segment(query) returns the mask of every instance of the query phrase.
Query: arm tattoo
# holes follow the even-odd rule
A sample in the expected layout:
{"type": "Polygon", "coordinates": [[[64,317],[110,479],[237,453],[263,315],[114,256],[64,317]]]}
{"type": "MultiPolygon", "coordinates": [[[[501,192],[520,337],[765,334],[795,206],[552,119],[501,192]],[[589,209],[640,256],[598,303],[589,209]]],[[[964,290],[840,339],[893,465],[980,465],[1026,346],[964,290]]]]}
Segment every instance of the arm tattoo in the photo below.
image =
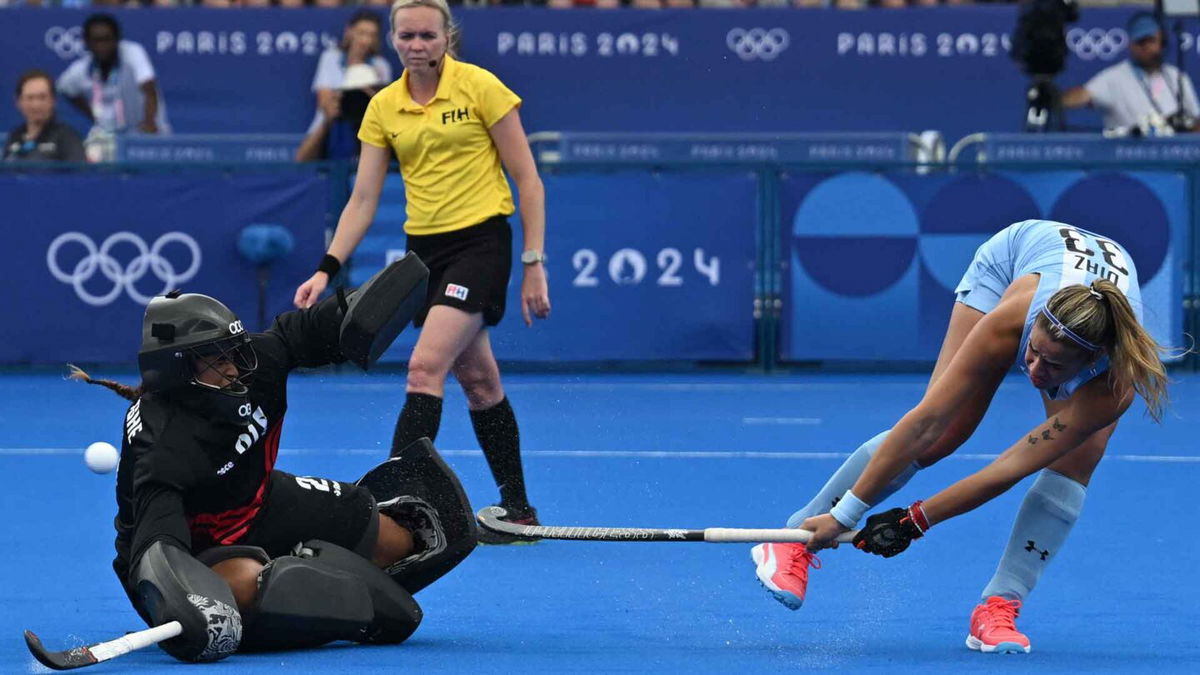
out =
{"type": "MultiPolygon", "coordinates": [[[[1052,429],[1041,430],[1041,440],[1053,440],[1055,437],[1051,435],[1053,431],[1061,432],[1067,428],[1067,426],[1059,421],[1059,417],[1055,417],[1051,425],[1052,429]]],[[[1027,439],[1027,444],[1034,445],[1037,443],[1038,439],[1036,434],[1030,434],[1027,439]]]]}

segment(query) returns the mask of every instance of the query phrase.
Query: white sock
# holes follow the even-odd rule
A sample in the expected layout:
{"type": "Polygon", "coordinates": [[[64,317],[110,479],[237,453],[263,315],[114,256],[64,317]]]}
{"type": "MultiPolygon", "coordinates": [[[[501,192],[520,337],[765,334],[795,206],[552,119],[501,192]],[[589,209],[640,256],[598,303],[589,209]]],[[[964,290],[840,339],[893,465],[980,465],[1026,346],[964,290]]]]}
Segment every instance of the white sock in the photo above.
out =
{"type": "Polygon", "coordinates": [[[983,600],[993,595],[1022,600],[1031,592],[1044,570],[1064,543],[1081,512],[1087,488],[1076,481],[1049,469],[1044,469],[1026,494],[1018,513],[1007,545],[994,576],[983,591],[983,600]]]}
{"type": "MultiPolygon", "coordinates": [[[[875,436],[860,446],[849,456],[812,500],[804,507],[792,515],[787,522],[788,527],[799,527],[807,518],[828,513],[836,502],[847,490],[852,488],[865,469],[871,458],[883,442],[890,430],[875,436]]],[[[890,482],[879,496],[876,502],[881,502],[906,484],[920,467],[914,462],[890,482]]]]}

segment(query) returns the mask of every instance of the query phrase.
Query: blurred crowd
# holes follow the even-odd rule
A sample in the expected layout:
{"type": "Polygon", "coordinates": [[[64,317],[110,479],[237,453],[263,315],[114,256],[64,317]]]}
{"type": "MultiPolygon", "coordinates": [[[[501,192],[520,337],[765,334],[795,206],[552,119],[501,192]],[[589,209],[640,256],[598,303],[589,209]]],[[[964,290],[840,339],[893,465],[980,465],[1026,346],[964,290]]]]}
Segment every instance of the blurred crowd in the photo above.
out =
{"type": "MultiPolygon", "coordinates": [[[[589,8],[606,9],[626,7],[645,9],[679,8],[798,7],[831,7],[845,9],[858,9],[870,7],[898,8],[913,6],[964,5],[1002,3],[1014,3],[1019,0],[449,0],[450,6],[514,6],[564,8],[589,8]]],[[[389,6],[391,0],[0,0],[0,7],[34,6],[53,7],[180,7],[189,6],[218,8],[255,7],[272,7],[293,8],[316,7],[331,8],[347,6],[389,6]]],[[[1145,0],[1092,0],[1096,3],[1108,5],[1121,4],[1145,4],[1145,0]]]]}
{"type": "MultiPolygon", "coordinates": [[[[561,8],[590,8],[605,9],[627,7],[644,9],[689,8],[787,7],[816,8],[829,7],[843,9],[926,7],[945,5],[1014,4],[1021,0],[448,0],[451,6],[481,7],[486,6],[515,6],[561,8]]],[[[23,6],[62,7],[209,7],[213,8],[266,7],[301,8],[308,7],[333,8],[347,6],[389,6],[391,0],[0,0],[0,8],[23,6]]],[[[1155,0],[1080,0],[1079,4],[1087,6],[1152,6],[1155,0]]]]}
{"type": "MultiPolygon", "coordinates": [[[[84,154],[89,161],[107,161],[113,158],[116,138],[126,134],[170,134],[166,104],[149,53],[141,44],[123,38],[117,17],[102,11],[88,15],[79,29],[86,51],[57,76],[35,67],[21,74],[15,86],[15,104],[24,122],[10,130],[0,149],[0,160],[78,161],[84,154]],[[72,105],[91,124],[85,137],[57,119],[56,104],[60,99],[72,105]]],[[[1200,131],[1200,107],[1191,80],[1163,61],[1166,33],[1160,17],[1146,10],[1133,14],[1127,26],[1130,60],[1118,62],[1061,97],[1047,79],[1030,91],[1044,91],[1035,107],[1061,116],[1061,108],[1096,107],[1105,116],[1105,129],[1127,130],[1151,124],[1174,131],[1200,131]]],[[[359,153],[357,131],[371,97],[396,78],[383,54],[386,31],[383,10],[392,0],[361,0],[365,6],[351,13],[339,45],[330,45],[320,57],[311,87],[315,112],[304,139],[294,156],[298,160],[351,159],[359,153]]],[[[729,6],[746,3],[813,6],[826,1],[844,9],[857,2],[887,7],[965,3],[971,0],[531,0],[551,6],[589,3],[598,8],[626,3],[639,8],[729,6]]],[[[273,1],[283,6],[339,6],[347,0],[187,0],[211,7],[269,6],[273,1]]],[[[127,4],[130,0],[34,0],[44,2],[91,2],[90,6],[127,4]]],[[[155,5],[183,0],[141,0],[155,5]]],[[[1023,17],[1037,7],[1028,5],[1023,17]]],[[[506,0],[490,0],[498,4],[511,4],[506,0]]]]}

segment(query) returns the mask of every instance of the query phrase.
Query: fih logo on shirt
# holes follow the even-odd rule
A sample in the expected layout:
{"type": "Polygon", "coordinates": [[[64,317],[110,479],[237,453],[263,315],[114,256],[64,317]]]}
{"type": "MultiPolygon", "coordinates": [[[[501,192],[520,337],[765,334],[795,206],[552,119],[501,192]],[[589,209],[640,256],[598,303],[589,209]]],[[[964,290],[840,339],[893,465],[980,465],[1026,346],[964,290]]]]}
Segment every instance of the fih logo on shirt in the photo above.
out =
{"type": "Polygon", "coordinates": [[[470,119],[469,108],[459,108],[454,110],[443,112],[441,118],[442,124],[445,125],[470,119]]]}
{"type": "Polygon", "coordinates": [[[451,283],[447,285],[445,292],[446,296],[457,298],[461,301],[466,301],[469,291],[466,287],[451,283]]]}

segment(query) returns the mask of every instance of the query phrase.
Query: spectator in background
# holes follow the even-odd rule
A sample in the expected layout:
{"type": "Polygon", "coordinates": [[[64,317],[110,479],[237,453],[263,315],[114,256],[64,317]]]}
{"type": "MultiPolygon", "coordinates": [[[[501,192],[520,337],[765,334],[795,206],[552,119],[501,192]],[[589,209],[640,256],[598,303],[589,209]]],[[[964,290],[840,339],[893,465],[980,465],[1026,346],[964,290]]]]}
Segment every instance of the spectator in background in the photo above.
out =
{"type": "Polygon", "coordinates": [[[119,24],[110,14],[93,14],[84,21],[83,30],[85,45],[89,53],[74,61],[58,79],[57,90],[73,104],[101,130],[116,134],[134,132],[152,134],[169,132],[165,106],[157,86],[154,69],[144,48],[138,43],[121,39],[119,24]]]}
{"type": "Polygon", "coordinates": [[[373,67],[364,63],[358,63],[348,67],[331,109],[318,111],[317,117],[296,153],[296,161],[308,161],[324,159],[353,159],[358,157],[361,145],[357,135],[370,100],[378,90],[387,84],[373,67]]]}
{"type": "Polygon", "coordinates": [[[1130,58],[1100,71],[1084,85],[1071,88],[1063,94],[1062,105],[1067,108],[1094,106],[1102,113],[1105,129],[1127,129],[1147,124],[1148,120],[1159,118],[1178,131],[1197,131],[1196,119],[1200,114],[1194,87],[1190,78],[1171,65],[1164,63],[1164,31],[1156,16],[1150,11],[1134,13],[1127,24],[1130,58]]]}
{"type": "Polygon", "coordinates": [[[393,79],[391,66],[381,54],[381,38],[383,26],[380,16],[373,11],[364,9],[354,13],[348,21],[340,44],[336,47],[330,47],[321,54],[311,88],[316,93],[318,112],[332,110],[330,100],[336,97],[336,91],[342,88],[348,66],[365,63],[376,70],[383,84],[389,84],[393,79]]]}
{"type": "Polygon", "coordinates": [[[85,161],[83,144],[75,130],[55,118],[55,99],[52,76],[43,70],[35,69],[27,71],[20,76],[16,88],[16,105],[25,122],[11,130],[0,154],[7,161],[20,160],[43,161],[85,161]]]}
{"type": "MultiPolygon", "coordinates": [[[[312,84],[316,97],[317,111],[307,132],[310,136],[340,116],[341,92],[345,90],[348,70],[357,65],[364,65],[374,70],[377,75],[377,83],[362,85],[382,88],[393,81],[391,66],[380,54],[383,25],[380,16],[373,11],[364,9],[356,12],[349,19],[339,46],[329,48],[321,54],[312,84]]],[[[360,75],[356,82],[366,82],[367,78],[360,75]]]]}

